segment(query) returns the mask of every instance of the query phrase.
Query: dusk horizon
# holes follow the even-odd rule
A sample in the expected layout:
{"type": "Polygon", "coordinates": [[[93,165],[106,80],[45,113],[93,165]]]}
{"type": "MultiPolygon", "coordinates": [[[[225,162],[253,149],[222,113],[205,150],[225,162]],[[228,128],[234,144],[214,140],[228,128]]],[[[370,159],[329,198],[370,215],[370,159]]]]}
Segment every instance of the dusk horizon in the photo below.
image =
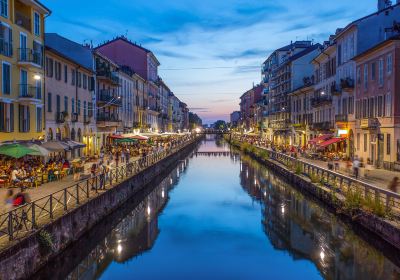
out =
{"type": "Polygon", "coordinates": [[[281,46],[287,45],[296,40],[310,40],[316,43],[322,43],[340,27],[344,27],[351,21],[374,12],[376,8],[376,1],[350,1],[341,0],[329,3],[313,0],[305,7],[301,2],[290,0],[277,2],[267,1],[231,1],[222,3],[215,1],[195,1],[190,4],[185,1],[175,1],[171,3],[162,1],[137,1],[133,4],[125,1],[98,1],[95,8],[88,2],[69,1],[55,2],[46,0],[42,3],[51,8],[52,14],[47,19],[47,32],[54,32],[79,43],[98,45],[119,36],[123,36],[152,51],[160,61],[159,74],[168,85],[173,93],[188,105],[189,109],[200,116],[205,124],[211,124],[220,119],[228,121],[230,112],[239,110],[239,97],[261,81],[261,65],[271,52],[281,46]],[[81,8],[76,10],[78,4],[81,8]]]}

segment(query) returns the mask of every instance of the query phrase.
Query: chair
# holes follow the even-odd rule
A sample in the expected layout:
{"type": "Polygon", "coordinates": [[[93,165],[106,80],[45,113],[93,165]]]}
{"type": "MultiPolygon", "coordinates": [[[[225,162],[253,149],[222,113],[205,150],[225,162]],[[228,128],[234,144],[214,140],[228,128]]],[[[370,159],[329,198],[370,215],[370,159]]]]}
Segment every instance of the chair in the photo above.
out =
{"type": "Polygon", "coordinates": [[[8,183],[8,179],[0,179],[0,187],[2,184],[4,188],[6,188],[8,183]]]}

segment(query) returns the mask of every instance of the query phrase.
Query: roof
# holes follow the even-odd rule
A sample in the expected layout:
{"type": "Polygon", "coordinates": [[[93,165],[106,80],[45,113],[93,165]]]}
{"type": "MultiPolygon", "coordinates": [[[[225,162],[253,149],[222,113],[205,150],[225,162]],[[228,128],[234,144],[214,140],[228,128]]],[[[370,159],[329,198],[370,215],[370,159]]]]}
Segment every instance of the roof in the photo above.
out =
{"type": "Polygon", "coordinates": [[[92,72],[94,71],[93,58],[93,54],[91,49],[80,44],[70,40],[55,33],[45,33],[45,47],[51,50],[57,54],[64,57],[64,58],[68,59],[92,72]]]}
{"type": "Polygon", "coordinates": [[[354,57],[353,60],[356,61],[367,55],[372,52],[381,48],[390,43],[394,41],[400,41],[400,35],[396,35],[378,44],[354,57]]]}
{"type": "Polygon", "coordinates": [[[294,47],[301,48],[299,47],[307,48],[311,46],[311,41],[295,41],[295,42],[277,49],[274,51],[272,53],[264,62],[263,64],[265,64],[272,55],[277,52],[282,51],[288,51],[292,49],[294,47]]]}
{"type": "Polygon", "coordinates": [[[336,39],[340,37],[342,35],[348,30],[352,27],[354,26],[361,21],[365,20],[366,19],[379,14],[386,11],[391,10],[395,8],[400,7],[400,2],[381,10],[380,10],[368,15],[358,19],[350,23],[345,27],[341,29],[340,28],[338,32],[336,35],[336,39]]]}
{"type": "Polygon", "coordinates": [[[101,48],[103,46],[110,44],[119,40],[121,40],[130,44],[135,47],[139,48],[148,53],[151,53],[151,51],[129,40],[124,36],[119,36],[115,38],[97,46],[95,49],[101,48]]]}
{"type": "Polygon", "coordinates": [[[302,51],[294,55],[289,58],[289,61],[293,61],[298,59],[317,49],[322,47],[321,44],[317,43],[318,44],[313,45],[302,51]]]}

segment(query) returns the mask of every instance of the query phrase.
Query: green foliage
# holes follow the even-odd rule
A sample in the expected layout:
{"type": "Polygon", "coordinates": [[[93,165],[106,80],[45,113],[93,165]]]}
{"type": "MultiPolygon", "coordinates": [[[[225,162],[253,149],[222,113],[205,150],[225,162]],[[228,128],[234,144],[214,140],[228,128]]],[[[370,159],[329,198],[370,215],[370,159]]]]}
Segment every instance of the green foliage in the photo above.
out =
{"type": "Polygon", "coordinates": [[[303,169],[301,165],[299,164],[296,165],[295,173],[298,175],[300,175],[303,171],[303,169]]]}
{"type": "Polygon", "coordinates": [[[361,208],[363,204],[363,199],[361,190],[358,186],[353,188],[349,187],[345,193],[344,210],[352,215],[353,213],[361,208]]]}
{"type": "Polygon", "coordinates": [[[50,233],[45,230],[41,230],[38,234],[38,240],[40,249],[42,249],[45,253],[53,251],[54,247],[53,238],[50,233]]]}
{"type": "Polygon", "coordinates": [[[375,199],[369,194],[367,194],[365,198],[363,203],[364,205],[364,209],[371,212],[379,217],[387,217],[389,214],[384,204],[380,199],[375,199]]]}
{"type": "Polygon", "coordinates": [[[310,173],[309,176],[312,183],[319,183],[320,181],[320,179],[318,175],[314,173],[310,173]]]}

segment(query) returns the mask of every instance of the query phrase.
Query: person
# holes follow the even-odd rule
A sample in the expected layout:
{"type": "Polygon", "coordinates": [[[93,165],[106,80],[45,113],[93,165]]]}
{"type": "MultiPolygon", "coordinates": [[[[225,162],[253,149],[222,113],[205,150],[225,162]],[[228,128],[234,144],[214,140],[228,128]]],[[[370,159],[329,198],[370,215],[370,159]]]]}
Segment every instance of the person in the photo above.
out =
{"type": "Polygon", "coordinates": [[[5,204],[7,209],[11,209],[13,205],[13,190],[9,189],[6,194],[5,199],[5,204]]]}
{"type": "Polygon", "coordinates": [[[16,207],[23,205],[30,202],[30,198],[29,196],[25,191],[23,187],[21,187],[19,193],[17,193],[13,200],[13,206],[16,207]]]}
{"type": "Polygon", "coordinates": [[[130,151],[127,147],[126,152],[126,162],[129,163],[130,159],[130,151]]]}
{"type": "Polygon", "coordinates": [[[90,174],[92,183],[92,189],[95,189],[95,185],[94,182],[95,184],[96,171],[97,167],[96,169],[96,165],[97,164],[93,163],[90,170],[90,174]]]}
{"type": "Polygon", "coordinates": [[[399,182],[398,183],[399,178],[397,176],[393,178],[389,185],[389,190],[393,192],[397,193],[398,186],[399,182]]]}
{"type": "Polygon", "coordinates": [[[116,167],[118,167],[119,158],[119,154],[117,150],[115,154],[115,159],[116,167]]]}
{"type": "Polygon", "coordinates": [[[99,164],[99,168],[100,176],[99,175],[100,181],[100,188],[98,189],[105,189],[105,181],[106,171],[106,167],[104,166],[102,160],[99,164]]]}
{"type": "Polygon", "coordinates": [[[13,184],[18,184],[20,181],[19,177],[18,179],[19,172],[16,166],[15,165],[11,173],[11,180],[13,184]]]}
{"type": "Polygon", "coordinates": [[[354,161],[353,162],[353,169],[355,178],[358,179],[359,174],[360,160],[359,162],[358,157],[355,157],[354,161]]]}
{"type": "Polygon", "coordinates": [[[121,151],[121,163],[124,164],[125,162],[125,152],[123,148],[121,151]]]}

